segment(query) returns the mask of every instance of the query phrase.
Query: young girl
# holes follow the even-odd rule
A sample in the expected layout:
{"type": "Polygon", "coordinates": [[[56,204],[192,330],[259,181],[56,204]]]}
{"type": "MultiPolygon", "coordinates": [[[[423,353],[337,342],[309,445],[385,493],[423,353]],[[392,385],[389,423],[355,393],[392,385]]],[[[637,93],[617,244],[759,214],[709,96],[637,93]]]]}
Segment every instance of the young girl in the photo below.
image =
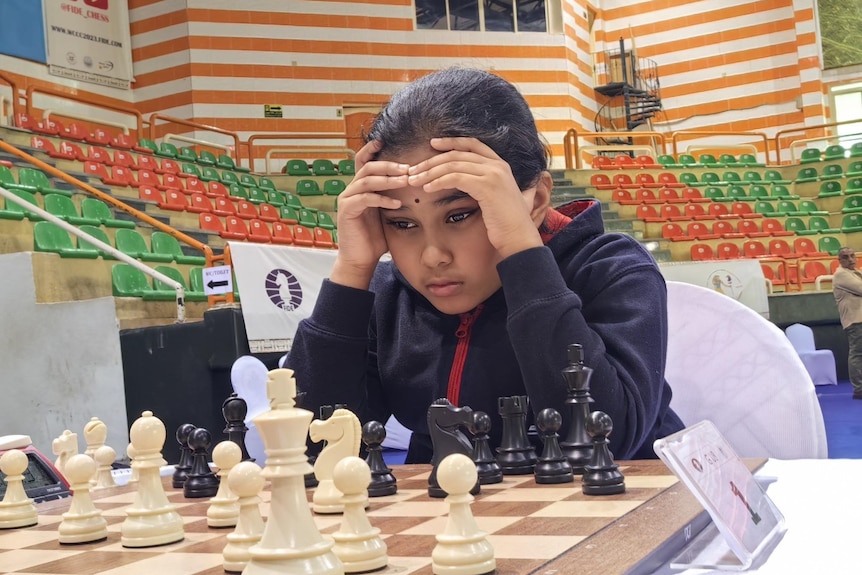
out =
{"type": "Polygon", "coordinates": [[[339,252],[329,279],[324,282],[312,315],[300,324],[285,365],[295,370],[298,385],[306,394],[302,405],[313,410],[324,404],[344,403],[364,421],[385,421],[392,414],[413,433],[406,463],[429,463],[432,451],[426,420],[427,409],[437,397],[490,414],[492,448],[499,444],[503,424],[497,411],[499,396],[528,395],[533,413],[552,406],[566,418],[566,385],[560,371],[567,365],[567,345],[582,343],[586,365],[594,369],[591,381],[592,409],[608,412],[614,423],[610,446],[617,459],[653,458],[652,441],[684,427],[669,407],[672,392],[664,379],[667,332],[665,283],[652,257],[630,236],[604,233],[599,202],[592,200],[576,201],[556,209],[550,208],[551,177],[548,170],[548,155],[526,102],[513,85],[490,73],[468,69],[449,69],[424,76],[396,93],[376,119],[356,159],[356,177],[338,199],[339,252]],[[379,262],[388,251],[392,261],[379,262]]]}

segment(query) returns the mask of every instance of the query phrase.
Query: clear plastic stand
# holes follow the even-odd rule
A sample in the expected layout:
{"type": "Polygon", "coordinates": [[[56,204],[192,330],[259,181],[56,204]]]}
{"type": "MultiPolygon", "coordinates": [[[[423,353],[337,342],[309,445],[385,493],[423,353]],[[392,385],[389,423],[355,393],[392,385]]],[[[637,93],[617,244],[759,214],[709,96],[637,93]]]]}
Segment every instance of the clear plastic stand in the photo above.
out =
{"type": "Polygon", "coordinates": [[[704,421],[654,443],[655,452],[681,480],[709,513],[713,522],[689,543],[685,549],[669,563],[673,569],[696,568],[735,571],[742,571],[761,561],[781,538],[786,528],[783,516],[738,456],[711,422],[704,421]]]}

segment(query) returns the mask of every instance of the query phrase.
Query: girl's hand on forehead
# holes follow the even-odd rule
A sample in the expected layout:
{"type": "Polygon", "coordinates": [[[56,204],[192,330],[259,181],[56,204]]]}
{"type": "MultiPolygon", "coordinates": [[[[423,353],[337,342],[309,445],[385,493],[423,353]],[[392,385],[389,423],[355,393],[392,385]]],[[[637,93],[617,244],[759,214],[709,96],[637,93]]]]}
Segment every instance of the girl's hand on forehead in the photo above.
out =
{"type": "Polygon", "coordinates": [[[374,161],[373,157],[380,149],[380,142],[373,141],[366,144],[355,156],[356,174],[348,186],[338,197],[337,226],[339,241],[339,252],[330,279],[334,282],[366,290],[379,259],[388,249],[383,232],[378,209],[397,209],[402,205],[399,200],[382,195],[379,191],[403,188],[407,186],[407,165],[388,161],[374,161]]]}
{"type": "Polygon", "coordinates": [[[410,186],[421,187],[425,192],[432,193],[444,190],[459,190],[471,196],[479,204],[489,240],[503,257],[531,247],[541,246],[542,242],[536,225],[531,218],[532,201],[536,188],[523,191],[519,189],[509,165],[489,147],[476,138],[432,138],[429,145],[440,153],[408,169],[410,186]]]}

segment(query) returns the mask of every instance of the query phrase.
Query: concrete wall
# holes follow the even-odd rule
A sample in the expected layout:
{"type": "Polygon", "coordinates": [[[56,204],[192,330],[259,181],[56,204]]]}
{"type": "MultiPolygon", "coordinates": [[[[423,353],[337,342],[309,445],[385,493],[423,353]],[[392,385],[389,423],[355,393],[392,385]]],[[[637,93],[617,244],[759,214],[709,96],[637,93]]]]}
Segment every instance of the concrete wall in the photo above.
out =
{"type": "Polygon", "coordinates": [[[51,448],[53,439],[68,429],[78,434],[80,453],[86,448],[82,428],[94,415],[106,423],[108,431],[107,443],[116,450],[118,458],[124,458],[129,439],[118,324],[112,297],[57,303],[36,303],[32,253],[23,252],[0,255],[0,398],[0,435],[28,434],[38,449],[53,459],[51,448]]]}

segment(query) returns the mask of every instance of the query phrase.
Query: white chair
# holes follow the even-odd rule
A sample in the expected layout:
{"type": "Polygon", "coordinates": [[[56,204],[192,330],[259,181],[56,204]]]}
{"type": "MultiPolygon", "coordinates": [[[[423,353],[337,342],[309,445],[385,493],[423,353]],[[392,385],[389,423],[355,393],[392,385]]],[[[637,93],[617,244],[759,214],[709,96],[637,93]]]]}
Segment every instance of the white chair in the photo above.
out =
{"type": "Polygon", "coordinates": [[[693,284],[668,281],[668,347],[666,377],[673,391],[671,406],[688,426],[706,419],[711,420],[741,457],[770,457],[782,459],[826,458],[828,454],[824,420],[811,378],[793,347],[780,329],[748,307],[729,297],[693,284]]]}
{"type": "Polygon", "coordinates": [[[785,328],[785,334],[799,356],[803,364],[810,375],[814,385],[822,385],[826,384],[837,385],[838,381],[836,364],[833,352],[828,349],[816,349],[813,331],[810,327],[799,323],[795,323],[785,328]]]}
{"type": "Polygon", "coordinates": [[[257,415],[270,409],[269,400],[267,396],[266,385],[268,370],[263,362],[252,356],[241,356],[235,360],[231,368],[231,382],[234,392],[247,402],[248,409],[244,424],[249,428],[245,438],[246,449],[251,457],[261,466],[265,464],[266,456],[262,439],[252,420],[257,415]]]}

